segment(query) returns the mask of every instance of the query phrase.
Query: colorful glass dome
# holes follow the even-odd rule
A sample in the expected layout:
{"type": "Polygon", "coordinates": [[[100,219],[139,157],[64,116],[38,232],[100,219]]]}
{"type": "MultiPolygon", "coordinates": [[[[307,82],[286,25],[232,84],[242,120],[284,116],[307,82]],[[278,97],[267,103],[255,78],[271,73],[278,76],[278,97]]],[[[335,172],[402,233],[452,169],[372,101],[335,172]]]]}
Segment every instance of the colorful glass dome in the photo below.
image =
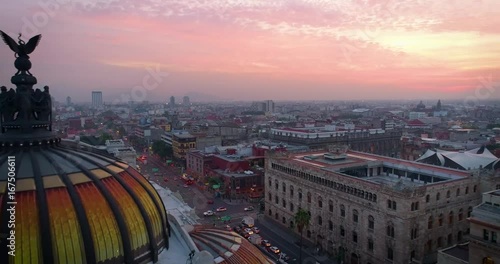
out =
{"type": "Polygon", "coordinates": [[[0,101],[0,236],[2,244],[0,248],[0,263],[42,263],[46,264],[61,263],[142,263],[157,262],[159,253],[168,247],[168,238],[170,229],[164,204],[151,184],[138,172],[126,164],[94,149],[84,149],[75,142],[64,142],[51,131],[52,109],[48,87],[42,92],[38,88],[35,92],[32,87],[37,82],[35,77],[28,71],[29,53],[33,51],[40,37],[33,38],[26,44],[20,40],[18,45],[1,31],[4,41],[16,52],[16,67],[19,71],[12,77],[12,83],[17,86],[16,90],[12,89],[8,92],[3,86],[0,101]],[[5,239],[14,236],[15,240],[9,239],[10,247],[5,246],[5,239]],[[17,63],[20,59],[24,63],[17,63]]]}

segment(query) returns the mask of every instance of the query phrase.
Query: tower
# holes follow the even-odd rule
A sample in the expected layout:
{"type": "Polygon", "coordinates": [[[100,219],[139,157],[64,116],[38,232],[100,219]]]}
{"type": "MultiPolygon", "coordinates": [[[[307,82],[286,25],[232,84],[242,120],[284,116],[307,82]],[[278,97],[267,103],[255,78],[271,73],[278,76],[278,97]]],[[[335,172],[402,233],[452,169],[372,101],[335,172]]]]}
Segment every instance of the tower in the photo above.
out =
{"type": "Polygon", "coordinates": [[[92,91],[92,108],[95,109],[99,109],[101,108],[103,104],[102,97],[102,92],[100,91],[92,91]]]}
{"type": "Polygon", "coordinates": [[[170,98],[169,106],[171,107],[175,107],[175,98],[176,97],[172,96],[170,98]]]}

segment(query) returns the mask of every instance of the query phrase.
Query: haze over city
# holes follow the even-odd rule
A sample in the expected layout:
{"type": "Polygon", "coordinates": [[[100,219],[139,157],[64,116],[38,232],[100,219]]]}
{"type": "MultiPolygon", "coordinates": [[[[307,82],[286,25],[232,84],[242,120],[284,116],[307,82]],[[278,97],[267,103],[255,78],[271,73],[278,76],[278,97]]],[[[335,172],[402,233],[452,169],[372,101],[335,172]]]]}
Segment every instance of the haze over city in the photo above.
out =
{"type": "MultiPolygon", "coordinates": [[[[170,96],[191,96],[192,100],[272,100],[425,99],[461,99],[476,93],[478,87],[488,87],[489,94],[486,99],[498,99],[500,56],[500,2],[492,0],[466,1],[332,1],[268,1],[264,0],[242,1],[131,1],[33,1],[21,0],[4,5],[0,23],[2,30],[14,37],[21,31],[25,40],[37,34],[43,34],[43,40],[31,58],[34,65],[32,73],[36,75],[41,85],[47,84],[54,88],[53,96],[61,101],[69,95],[76,101],[90,101],[91,90],[102,90],[104,101],[111,102],[125,92],[129,94],[133,87],[142,85],[143,78],[149,74],[147,68],[158,69],[162,72],[157,88],[148,91],[146,100],[155,101],[162,100],[167,101],[170,96]]],[[[11,50],[0,48],[0,57],[10,62],[0,64],[0,79],[9,80],[13,73],[11,50]]]]}

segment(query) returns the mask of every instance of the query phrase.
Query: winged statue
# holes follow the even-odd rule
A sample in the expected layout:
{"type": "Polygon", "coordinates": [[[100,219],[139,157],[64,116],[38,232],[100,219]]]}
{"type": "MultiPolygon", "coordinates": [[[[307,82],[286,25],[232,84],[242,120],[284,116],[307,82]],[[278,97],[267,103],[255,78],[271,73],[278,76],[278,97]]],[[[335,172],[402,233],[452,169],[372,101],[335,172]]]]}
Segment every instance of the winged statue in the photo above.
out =
{"type": "Polygon", "coordinates": [[[18,39],[19,39],[18,43],[4,32],[0,30],[0,33],[4,42],[9,46],[11,50],[15,52],[17,58],[18,57],[24,57],[29,58],[28,54],[31,54],[35,49],[39,42],[40,42],[41,36],[40,34],[33,37],[26,43],[22,40],[20,39],[21,35],[20,33],[18,39]]]}

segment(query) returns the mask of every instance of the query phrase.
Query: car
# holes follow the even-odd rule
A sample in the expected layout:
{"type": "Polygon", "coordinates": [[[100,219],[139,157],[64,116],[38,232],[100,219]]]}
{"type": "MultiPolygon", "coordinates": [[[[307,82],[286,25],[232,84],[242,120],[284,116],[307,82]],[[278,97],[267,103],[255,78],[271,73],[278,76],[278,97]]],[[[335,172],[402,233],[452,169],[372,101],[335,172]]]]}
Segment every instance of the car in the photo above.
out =
{"type": "Polygon", "coordinates": [[[276,246],[272,246],[267,248],[268,251],[273,253],[278,254],[280,253],[280,251],[276,246]]]}
{"type": "Polygon", "coordinates": [[[247,238],[252,234],[246,233],[248,232],[243,232],[242,236],[245,238],[247,238]]]}
{"type": "Polygon", "coordinates": [[[259,234],[260,233],[260,229],[257,227],[253,227],[252,230],[255,234],[259,234]]]}
{"type": "Polygon", "coordinates": [[[220,207],[215,210],[218,212],[222,212],[227,210],[228,209],[224,207],[220,207]]]}
{"type": "Polygon", "coordinates": [[[250,207],[246,207],[245,206],[244,211],[253,211],[254,209],[254,207],[252,206],[248,206],[250,207]]]}
{"type": "Polygon", "coordinates": [[[245,227],[244,232],[249,234],[250,235],[254,234],[255,233],[251,230],[253,229],[247,228],[246,229],[245,227]]]}
{"type": "Polygon", "coordinates": [[[207,200],[207,204],[212,204],[215,202],[212,200],[207,200]]]}
{"type": "Polygon", "coordinates": [[[262,240],[261,243],[262,246],[267,247],[271,247],[271,243],[267,240],[262,240]]]}
{"type": "Polygon", "coordinates": [[[233,231],[237,232],[238,233],[239,233],[243,230],[239,227],[237,226],[233,228],[233,231]]]}
{"type": "Polygon", "coordinates": [[[207,211],[202,214],[205,216],[213,216],[214,214],[214,212],[210,210],[207,211]]]}
{"type": "Polygon", "coordinates": [[[286,254],[282,252],[280,254],[280,259],[282,259],[286,261],[289,261],[290,259],[290,257],[286,254]]]}

